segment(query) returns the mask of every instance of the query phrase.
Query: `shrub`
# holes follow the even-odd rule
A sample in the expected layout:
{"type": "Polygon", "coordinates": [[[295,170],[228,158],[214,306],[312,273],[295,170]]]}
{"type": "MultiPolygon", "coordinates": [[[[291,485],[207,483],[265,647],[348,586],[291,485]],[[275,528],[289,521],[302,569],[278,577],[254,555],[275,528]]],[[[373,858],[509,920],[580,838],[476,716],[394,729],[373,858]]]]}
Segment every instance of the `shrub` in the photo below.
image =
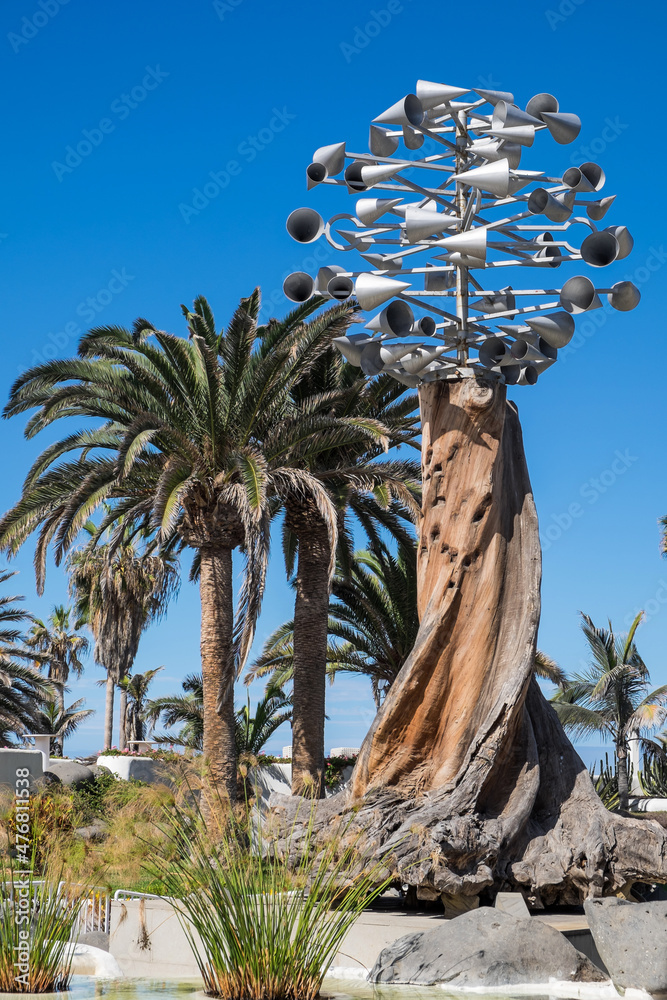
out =
{"type": "Polygon", "coordinates": [[[368,863],[346,827],[322,837],[315,834],[312,810],[297,846],[293,827],[286,837],[263,830],[258,811],[247,805],[237,810],[221,803],[222,833],[217,843],[211,843],[198,813],[178,809],[171,815],[166,832],[172,843],[172,861],[157,857],[147,863],[147,870],[164,882],[195,955],[208,995],[234,1000],[311,1000],[318,994],[325,973],[345,935],[362,910],[390,884],[384,866],[368,863]]]}

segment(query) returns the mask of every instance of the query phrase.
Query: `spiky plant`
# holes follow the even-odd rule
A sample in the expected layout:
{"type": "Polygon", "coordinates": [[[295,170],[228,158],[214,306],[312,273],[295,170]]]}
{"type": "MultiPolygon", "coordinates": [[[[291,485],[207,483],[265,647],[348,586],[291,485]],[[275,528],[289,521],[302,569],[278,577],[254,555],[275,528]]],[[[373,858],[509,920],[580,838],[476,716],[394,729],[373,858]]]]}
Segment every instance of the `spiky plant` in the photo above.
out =
{"type": "Polygon", "coordinates": [[[2,857],[0,863],[0,992],[37,994],[65,991],[69,988],[72,974],[71,967],[77,934],[79,899],[70,904],[57,892],[62,872],[47,872],[44,880],[35,876],[35,867],[28,858],[25,862],[9,857],[2,857]]]}
{"type": "Polygon", "coordinates": [[[212,846],[197,815],[174,808],[168,818],[167,834],[173,846],[169,863],[157,856],[145,863],[149,874],[160,879],[167,888],[202,975],[206,994],[226,1000],[313,1000],[318,994],[326,971],[349,929],[365,907],[388,886],[385,863],[372,863],[344,825],[317,836],[313,824],[313,810],[303,805],[304,816],[297,816],[292,832],[271,834],[258,824],[252,806],[235,811],[229,806],[217,812],[225,826],[225,835],[212,846]],[[293,834],[297,824],[301,827],[298,853],[292,849],[293,834]],[[300,859],[289,866],[286,859],[296,856],[300,859]]]}

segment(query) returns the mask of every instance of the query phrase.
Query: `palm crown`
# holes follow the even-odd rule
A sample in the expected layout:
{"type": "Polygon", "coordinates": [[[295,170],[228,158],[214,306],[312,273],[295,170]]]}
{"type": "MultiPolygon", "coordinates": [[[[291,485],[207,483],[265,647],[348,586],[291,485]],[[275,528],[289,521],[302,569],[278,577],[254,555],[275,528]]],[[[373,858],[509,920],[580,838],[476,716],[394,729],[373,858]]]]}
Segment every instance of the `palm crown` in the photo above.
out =
{"type": "Polygon", "coordinates": [[[636,647],[635,634],[643,616],[641,612],[635,618],[627,635],[615,635],[610,621],[608,629],[596,627],[589,616],[582,614],[582,628],[591,653],[591,663],[586,673],[573,675],[564,688],[557,692],[551,700],[562,723],[569,732],[580,738],[599,732],[612,738],[616,747],[619,782],[619,798],[622,809],[627,807],[628,787],[627,758],[630,738],[644,736],[662,725],[667,717],[667,685],[649,691],[649,672],[636,647]]]}

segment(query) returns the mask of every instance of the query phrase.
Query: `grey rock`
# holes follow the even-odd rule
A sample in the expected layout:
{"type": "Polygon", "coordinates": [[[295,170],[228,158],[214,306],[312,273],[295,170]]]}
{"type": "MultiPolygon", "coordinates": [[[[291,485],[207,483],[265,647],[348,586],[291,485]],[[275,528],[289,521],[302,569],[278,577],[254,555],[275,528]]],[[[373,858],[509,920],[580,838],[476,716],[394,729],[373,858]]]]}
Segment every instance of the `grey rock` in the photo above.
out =
{"type": "Polygon", "coordinates": [[[90,768],[74,761],[63,759],[59,760],[51,758],[48,770],[44,772],[45,776],[49,774],[53,775],[60,780],[62,784],[76,787],[94,779],[94,774],[90,768]]]}
{"type": "Polygon", "coordinates": [[[95,778],[99,777],[99,776],[111,773],[110,769],[106,767],[95,764],[86,765],[92,773],[95,778]]]}
{"type": "Polygon", "coordinates": [[[640,988],[650,993],[667,992],[667,901],[639,903],[617,898],[589,899],[583,904],[595,944],[615,986],[622,988],[640,988]]]}
{"type": "Polygon", "coordinates": [[[80,934],[78,938],[78,943],[94,947],[109,952],[109,948],[110,938],[109,934],[99,931],[92,931],[80,934]]]}
{"type": "Polygon", "coordinates": [[[496,908],[482,907],[446,921],[433,930],[405,936],[394,942],[381,952],[368,978],[370,982],[430,985],[444,983],[456,987],[494,987],[545,983],[550,979],[574,982],[602,982],[606,977],[588,959],[574,948],[561,933],[539,920],[519,919],[496,908]]]}
{"type": "Polygon", "coordinates": [[[93,823],[87,826],[75,829],[75,835],[86,841],[94,843],[103,841],[107,836],[108,825],[102,820],[95,820],[93,823]]]}
{"type": "Polygon", "coordinates": [[[34,781],[34,787],[39,790],[45,788],[58,786],[62,784],[61,780],[55,773],[48,771],[42,773],[42,776],[34,781]]]}
{"type": "Polygon", "coordinates": [[[523,896],[520,892],[499,892],[496,897],[495,902],[495,908],[516,917],[518,919],[530,919],[530,913],[523,896]]]}

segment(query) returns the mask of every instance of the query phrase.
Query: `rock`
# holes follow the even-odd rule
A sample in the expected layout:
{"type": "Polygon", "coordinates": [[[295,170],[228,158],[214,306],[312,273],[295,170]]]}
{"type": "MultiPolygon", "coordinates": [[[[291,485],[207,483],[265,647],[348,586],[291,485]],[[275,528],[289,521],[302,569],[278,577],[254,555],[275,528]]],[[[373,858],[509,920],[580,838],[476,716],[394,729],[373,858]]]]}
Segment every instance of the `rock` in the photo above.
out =
{"type": "Polygon", "coordinates": [[[53,775],[65,785],[76,787],[80,785],[93,780],[94,776],[92,770],[88,767],[73,761],[64,759],[60,760],[51,758],[49,762],[49,768],[44,773],[44,775],[53,775]]]}
{"type": "Polygon", "coordinates": [[[82,943],[70,944],[72,959],[72,972],[76,975],[84,975],[102,979],[116,979],[121,978],[123,974],[115,958],[103,949],[82,943]]]}
{"type": "Polygon", "coordinates": [[[109,768],[104,767],[96,764],[88,764],[84,766],[87,766],[92,773],[94,778],[96,778],[102,775],[110,773],[109,768]]]}
{"type": "Polygon", "coordinates": [[[107,836],[108,826],[103,820],[94,820],[93,823],[87,826],[75,829],[75,836],[92,843],[102,842],[107,836]]]}
{"type": "Polygon", "coordinates": [[[613,897],[587,900],[584,905],[585,911],[595,944],[615,986],[619,988],[639,988],[651,993],[667,991],[667,901],[637,903],[613,897]]]}
{"type": "Polygon", "coordinates": [[[101,931],[92,931],[83,933],[78,936],[77,944],[91,946],[94,948],[109,952],[110,935],[101,931]]]}
{"type": "Polygon", "coordinates": [[[482,907],[442,923],[435,930],[408,935],[395,941],[381,952],[368,978],[370,982],[430,985],[441,983],[456,987],[493,987],[546,983],[550,980],[577,982],[603,982],[607,978],[558,931],[543,922],[517,918],[496,908],[482,907]]]}
{"type": "Polygon", "coordinates": [[[530,919],[530,913],[522,894],[515,892],[499,892],[496,897],[494,907],[519,919],[530,919]]]}
{"type": "Polygon", "coordinates": [[[62,784],[61,780],[56,774],[46,770],[41,777],[35,780],[34,787],[38,790],[45,788],[58,786],[62,784]]]}

